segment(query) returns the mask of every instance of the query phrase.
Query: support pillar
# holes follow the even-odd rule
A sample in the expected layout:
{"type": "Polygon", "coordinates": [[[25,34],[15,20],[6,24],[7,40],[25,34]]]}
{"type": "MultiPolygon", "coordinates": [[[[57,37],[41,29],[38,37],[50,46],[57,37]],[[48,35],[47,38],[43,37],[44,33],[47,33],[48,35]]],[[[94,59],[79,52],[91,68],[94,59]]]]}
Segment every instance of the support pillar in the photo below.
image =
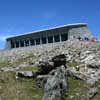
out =
{"type": "Polygon", "coordinates": [[[31,46],[31,42],[29,38],[29,46],[31,46]]]}
{"type": "Polygon", "coordinates": [[[16,42],[14,42],[14,48],[16,48],[16,42]]]}
{"type": "Polygon", "coordinates": [[[46,42],[48,45],[48,36],[46,32],[46,42]]]}
{"type": "Polygon", "coordinates": [[[42,39],[40,35],[40,45],[42,45],[42,39]]]}
{"type": "Polygon", "coordinates": [[[24,39],[24,48],[26,46],[25,41],[24,39]]]}
{"type": "Polygon", "coordinates": [[[59,34],[60,42],[62,42],[61,35],[62,34],[59,34]]]}
{"type": "Polygon", "coordinates": [[[21,47],[21,44],[19,39],[19,47],[21,47]]]}
{"type": "Polygon", "coordinates": [[[55,43],[54,34],[53,36],[53,43],[55,43]]]}
{"type": "Polygon", "coordinates": [[[36,45],[36,40],[34,39],[35,47],[36,45]]]}

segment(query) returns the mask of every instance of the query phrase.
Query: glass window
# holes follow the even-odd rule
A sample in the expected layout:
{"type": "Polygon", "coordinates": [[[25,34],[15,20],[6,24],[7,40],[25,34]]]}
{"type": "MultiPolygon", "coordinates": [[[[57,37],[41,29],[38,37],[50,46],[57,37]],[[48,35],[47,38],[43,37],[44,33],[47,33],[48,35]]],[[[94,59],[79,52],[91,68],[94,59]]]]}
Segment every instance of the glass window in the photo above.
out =
{"type": "Polygon", "coordinates": [[[13,43],[15,42],[11,40],[11,48],[15,48],[14,46],[15,44],[13,43]]]}
{"type": "Polygon", "coordinates": [[[40,43],[40,38],[35,39],[36,41],[36,45],[39,45],[40,43]]]}
{"type": "Polygon", "coordinates": [[[34,40],[35,39],[30,39],[30,43],[31,45],[35,45],[34,40]]]}
{"type": "Polygon", "coordinates": [[[25,40],[25,46],[29,46],[29,40],[25,40]]]}
{"type": "Polygon", "coordinates": [[[24,40],[20,40],[20,43],[21,47],[24,47],[24,40]]]}
{"type": "Polygon", "coordinates": [[[42,44],[46,44],[46,37],[42,37],[42,44]]]}
{"type": "Polygon", "coordinates": [[[60,38],[59,35],[54,35],[55,42],[60,42],[60,38]]]}
{"type": "Polygon", "coordinates": [[[19,46],[19,41],[17,39],[15,42],[16,46],[17,49],[19,46]]]}
{"type": "Polygon", "coordinates": [[[61,34],[61,40],[64,41],[68,40],[68,34],[64,33],[65,34],[61,34]]]}
{"type": "Polygon", "coordinates": [[[48,43],[53,43],[53,36],[49,36],[48,39],[48,43]]]}

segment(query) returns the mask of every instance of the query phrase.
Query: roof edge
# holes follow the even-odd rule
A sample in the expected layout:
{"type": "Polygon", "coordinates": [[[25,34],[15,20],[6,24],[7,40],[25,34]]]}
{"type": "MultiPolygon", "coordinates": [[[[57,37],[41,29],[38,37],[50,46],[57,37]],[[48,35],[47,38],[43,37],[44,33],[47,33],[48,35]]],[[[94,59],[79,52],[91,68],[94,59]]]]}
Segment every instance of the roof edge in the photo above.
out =
{"type": "Polygon", "coordinates": [[[37,30],[35,31],[29,32],[22,34],[16,35],[11,37],[7,37],[6,40],[20,36],[25,35],[26,35],[38,32],[46,31],[59,28],[68,27],[73,26],[86,25],[87,27],[87,23],[73,23],[75,24],[71,24],[61,25],[54,27],[46,29],[37,30]]]}

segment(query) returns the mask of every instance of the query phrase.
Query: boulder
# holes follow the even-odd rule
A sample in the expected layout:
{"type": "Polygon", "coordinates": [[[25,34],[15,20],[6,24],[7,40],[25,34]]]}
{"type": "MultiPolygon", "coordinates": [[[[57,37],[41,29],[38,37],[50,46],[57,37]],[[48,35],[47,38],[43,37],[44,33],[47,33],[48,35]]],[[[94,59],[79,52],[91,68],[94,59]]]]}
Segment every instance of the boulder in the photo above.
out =
{"type": "Polygon", "coordinates": [[[47,80],[50,76],[51,75],[38,75],[36,79],[36,83],[38,87],[43,89],[47,80]]]}
{"type": "Polygon", "coordinates": [[[33,72],[31,71],[17,71],[16,74],[16,78],[20,77],[31,78],[33,77],[33,72]]]}
{"type": "Polygon", "coordinates": [[[87,83],[91,85],[95,85],[100,79],[100,70],[99,70],[95,71],[95,72],[90,74],[90,77],[87,81],[87,83]]]}
{"type": "Polygon", "coordinates": [[[15,68],[11,67],[4,67],[0,69],[0,71],[7,72],[14,72],[15,70],[15,68]]]}
{"type": "Polygon", "coordinates": [[[97,94],[98,90],[96,87],[92,87],[94,88],[90,88],[88,92],[88,95],[91,100],[96,94],[97,94]]]}
{"type": "Polygon", "coordinates": [[[54,69],[54,68],[53,64],[54,66],[53,62],[47,61],[43,61],[39,62],[38,68],[39,66],[39,68],[37,72],[33,73],[33,77],[35,78],[39,75],[45,75],[49,73],[50,71],[54,69]]]}
{"type": "Polygon", "coordinates": [[[43,61],[39,61],[39,65],[38,63],[39,70],[35,73],[34,73],[33,77],[35,77],[39,75],[45,75],[49,73],[51,71],[57,67],[61,67],[59,66],[64,65],[66,67],[65,63],[66,65],[66,56],[63,54],[59,54],[61,55],[54,56],[52,59],[43,61]]]}
{"type": "Polygon", "coordinates": [[[100,66],[100,52],[97,52],[97,50],[95,54],[95,51],[86,51],[88,50],[84,51],[84,53],[82,50],[80,57],[81,62],[87,64],[87,67],[95,68],[99,68],[100,66]]]}
{"type": "Polygon", "coordinates": [[[61,55],[54,56],[51,60],[53,63],[54,61],[54,67],[58,67],[62,65],[66,65],[66,58],[65,54],[59,54],[61,55]]]}
{"type": "Polygon", "coordinates": [[[44,95],[42,100],[59,100],[64,99],[64,93],[66,92],[67,86],[67,75],[66,70],[63,64],[62,66],[50,72],[49,75],[50,75],[49,78],[48,77],[44,87],[44,95]]]}

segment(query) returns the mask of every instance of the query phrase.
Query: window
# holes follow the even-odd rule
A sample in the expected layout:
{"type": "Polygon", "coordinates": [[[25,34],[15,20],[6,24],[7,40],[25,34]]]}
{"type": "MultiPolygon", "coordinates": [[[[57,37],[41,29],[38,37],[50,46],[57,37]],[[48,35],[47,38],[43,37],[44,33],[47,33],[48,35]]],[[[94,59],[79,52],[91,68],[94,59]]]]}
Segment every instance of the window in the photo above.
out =
{"type": "Polygon", "coordinates": [[[25,46],[29,46],[29,40],[27,40],[29,39],[25,40],[25,46]]]}
{"type": "Polygon", "coordinates": [[[53,43],[53,36],[49,36],[48,39],[48,43],[53,43]]]}
{"type": "Polygon", "coordinates": [[[17,49],[19,46],[19,41],[17,39],[15,42],[16,46],[17,49]]]}
{"type": "Polygon", "coordinates": [[[35,39],[30,39],[30,43],[31,45],[35,45],[34,40],[35,39]]]}
{"type": "Polygon", "coordinates": [[[11,49],[12,47],[13,49],[15,44],[13,43],[15,42],[11,40],[11,49]]]}
{"type": "Polygon", "coordinates": [[[36,41],[36,45],[39,45],[40,43],[40,38],[35,39],[36,41]]]}
{"type": "Polygon", "coordinates": [[[54,36],[55,42],[60,42],[60,38],[59,35],[56,35],[54,36]]]}
{"type": "Polygon", "coordinates": [[[64,41],[68,40],[68,34],[64,33],[65,34],[61,34],[61,40],[64,41]]]}
{"type": "Polygon", "coordinates": [[[42,44],[46,44],[46,37],[42,37],[42,44]]]}
{"type": "Polygon", "coordinates": [[[21,47],[24,47],[24,40],[20,40],[20,43],[21,47]]]}

